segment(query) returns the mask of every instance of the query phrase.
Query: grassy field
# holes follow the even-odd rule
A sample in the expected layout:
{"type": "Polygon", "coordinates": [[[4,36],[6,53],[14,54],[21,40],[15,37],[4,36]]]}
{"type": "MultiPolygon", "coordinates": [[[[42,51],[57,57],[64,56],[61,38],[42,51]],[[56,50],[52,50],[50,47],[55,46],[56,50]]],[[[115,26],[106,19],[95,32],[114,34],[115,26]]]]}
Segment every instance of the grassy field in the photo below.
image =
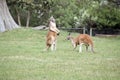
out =
{"type": "MultiPolygon", "coordinates": [[[[78,48],[74,51],[73,48],[70,42],[70,41],[65,40],[65,39],[68,34],[68,32],[62,31],[61,32],[60,36],[58,37],[57,46],[57,50],[53,52],[49,51],[44,51],[45,47],[45,36],[47,32],[48,31],[39,31],[30,29],[26,29],[22,28],[21,29],[17,29],[15,30],[2,33],[0,33],[0,80],[120,80],[120,37],[114,38],[101,38],[93,37],[93,40],[95,45],[95,49],[96,53],[94,54],[90,52],[86,52],[84,46],[84,49],[82,53],[78,53],[78,48]]],[[[71,34],[74,36],[79,35],[76,33],[71,34]]]]}

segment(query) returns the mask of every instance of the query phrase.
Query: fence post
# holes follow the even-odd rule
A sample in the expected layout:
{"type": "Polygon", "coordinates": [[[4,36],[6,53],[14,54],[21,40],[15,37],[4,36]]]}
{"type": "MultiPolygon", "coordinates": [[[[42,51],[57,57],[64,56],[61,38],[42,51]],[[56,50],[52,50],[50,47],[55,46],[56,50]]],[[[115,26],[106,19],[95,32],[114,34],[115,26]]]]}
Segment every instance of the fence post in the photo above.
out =
{"type": "Polygon", "coordinates": [[[92,28],[90,28],[90,36],[92,36],[92,28]]]}
{"type": "Polygon", "coordinates": [[[86,28],[84,26],[83,28],[83,34],[85,34],[85,32],[86,28]]]}

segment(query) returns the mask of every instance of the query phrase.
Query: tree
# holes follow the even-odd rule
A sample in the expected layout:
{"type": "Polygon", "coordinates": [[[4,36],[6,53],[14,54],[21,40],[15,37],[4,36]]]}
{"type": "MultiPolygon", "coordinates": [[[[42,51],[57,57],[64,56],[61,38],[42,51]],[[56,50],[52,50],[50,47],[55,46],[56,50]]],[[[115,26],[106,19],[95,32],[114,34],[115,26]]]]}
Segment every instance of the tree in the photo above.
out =
{"type": "Polygon", "coordinates": [[[12,17],[10,13],[7,5],[6,0],[0,0],[0,32],[3,32],[7,30],[11,30],[16,28],[20,28],[19,27],[16,23],[12,17]]]}
{"type": "Polygon", "coordinates": [[[27,26],[28,28],[29,24],[31,26],[36,26],[45,22],[46,22],[49,17],[50,5],[50,4],[52,0],[8,0],[7,3],[9,3],[9,7],[11,12],[15,19],[20,25],[20,22],[22,26],[27,26]],[[17,13],[17,17],[16,15],[17,13]],[[21,22],[20,20],[21,18],[21,22]]]}
{"type": "MultiPolygon", "coordinates": [[[[14,5],[14,7],[9,7],[11,10],[11,11],[15,12],[16,9],[18,16],[18,22],[20,25],[20,19],[21,17],[21,25],[24,26],[29,26],[29,22],[30,24],[30,26],[37,26],[41,24],[42,24],[46,25],[47,21],[48,20],[50,16],[54,16],[57,22],[57,25],[61,27],[83,27],[87,25],[89,25],[89,27],[92,27],[94,23],[98,28],[106,27],[110,27],[119,26],[120,24],[120,1],[118,0],[7,0],[7,2],[13,2],[12,6],[14,5]],[[13,8],[17,8],[15,9],[13,8]],[[19,15],[20,13],[20,16],[19,15]]],[[[13,13],[13,16],[16,16],[15,13],[13,13]]],[[[16,20],[17,22],[17,19],[16,20]]]]}
{"type": "Polygon", "coordinates": [[[74,25],[74,17],[78,15],[79,12],[77,7],[75,3],[76,3],[76,0],[54,0],[52,3],[51,7],[51,11],[50,15],[54,15],[59,26],[62,27],[73,27],[74,25]]]}
{"type": "Polygon", "coordinates": [[[100,5],[100,6],[99,10],[96,15],[98,18],[96,22],[104,27],[110,28],[114,27],[119,24],[120,24],[120,10],[119,6],[115,3],[111,2],[107,2],[107,4],[104,4],[100,5]]]}
{"type": "Polygon", "coordinates": [[[88,25],[90,27],[96,27],[100,29],[101,28],[113,28],[117,26],[118,25],[120,25],[120,9],[119,2],[116,1],[118,0],[81,0],[80,3],[80,7],[78,4],[79,10],[79,16],[75,16],[78,17],[75,19],[79,19],[76,21],[79,23],[78,26],[84,26],[88,25]],[[117,2],[112,2],[115,1],[117,2]]]}

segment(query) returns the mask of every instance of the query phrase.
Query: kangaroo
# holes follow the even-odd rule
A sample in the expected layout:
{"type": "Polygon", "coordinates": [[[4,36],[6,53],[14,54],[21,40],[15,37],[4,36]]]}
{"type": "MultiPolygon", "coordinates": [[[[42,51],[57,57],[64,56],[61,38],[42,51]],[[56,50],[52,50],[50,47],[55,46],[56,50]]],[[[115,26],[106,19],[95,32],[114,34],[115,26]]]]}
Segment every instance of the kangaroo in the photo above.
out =
{"type": "Polygon", "coordinates": [[[49,30],[46,37],[46,41],[47,51],[51,46],[51,51],[56,50],[56,45],[57,35],[59,35],[60,31],[57,29],[55,20],[52,16],[49,21],[49,30]]]}
{"type": "Polygon", "coordinates": [[[67,38],[67,40],[71,40],[72,46],[73,44],[74,49],[78,46],[76,45],[80,45],[79,49],[79,53],[83,52],[82,51],[82,45],[84,44],[86,46],[86,50],[88,50],[89,45],[90,46],[90,50],[94,53],[93,44],[93,42],[90,36],[86,34],[80,34],[75,38],[72,37],[70,33],[69,34],[67,38]]]}

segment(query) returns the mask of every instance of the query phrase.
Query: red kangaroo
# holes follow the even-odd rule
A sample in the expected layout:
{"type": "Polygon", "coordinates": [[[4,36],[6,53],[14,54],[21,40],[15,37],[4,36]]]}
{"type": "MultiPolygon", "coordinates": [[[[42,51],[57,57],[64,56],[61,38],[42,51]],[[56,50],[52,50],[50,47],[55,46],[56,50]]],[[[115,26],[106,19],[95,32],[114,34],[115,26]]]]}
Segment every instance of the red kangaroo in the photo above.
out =
{"type": "Polygon", "coordinates": [[[86,50],[88,50],[88,46],[90,46],[90,50],[94,53],[93,46],[93,42],[90,36],[86,34],[80,34],[75,38],[71,37],[70,33],[69,36],[67,38],[69,41],[70,39],[72,44],[74,48],[74,49],[78,46],[76,45],[80,45],[79,50],[80,54],[82,51],[82,45],[84,44],[86,46],[86,50]]]}
{"type": "Polygon", "coordinates": [[[46,41],[47,51],[51,46],[51,51],[56,50],[56,46],[57,34],[58,36],[60,32],[56,27],[56,25],[55,20],[52,16],[49,21],[49,29],[48,33],[46,37],[46,41]]]}

